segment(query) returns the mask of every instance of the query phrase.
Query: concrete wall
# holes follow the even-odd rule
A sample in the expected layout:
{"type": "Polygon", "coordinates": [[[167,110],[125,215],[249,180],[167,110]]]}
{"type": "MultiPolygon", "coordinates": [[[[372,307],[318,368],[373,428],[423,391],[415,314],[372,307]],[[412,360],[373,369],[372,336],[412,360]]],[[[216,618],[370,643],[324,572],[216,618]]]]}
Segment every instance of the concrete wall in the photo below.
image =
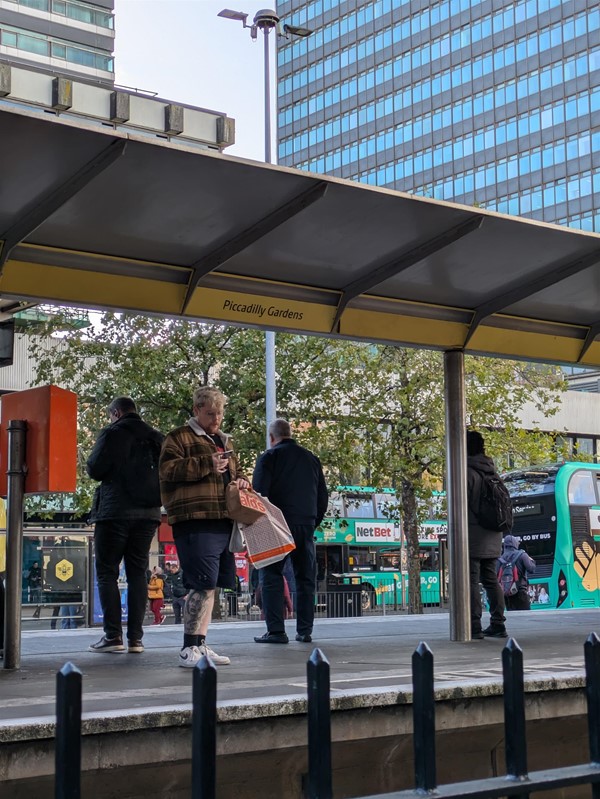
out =
{"type": "Polygon", "coordinates": [[[572,433],[583,435],[600,435],[600,393],[595,393],[575,391],[568,391],[563,394],[560,410],[557,414],[549,418],[544,418],[531,402],[526,404],[520,416],[522,425],[525,429],[532,429],[537,428],[544,431],[572,433]]]}

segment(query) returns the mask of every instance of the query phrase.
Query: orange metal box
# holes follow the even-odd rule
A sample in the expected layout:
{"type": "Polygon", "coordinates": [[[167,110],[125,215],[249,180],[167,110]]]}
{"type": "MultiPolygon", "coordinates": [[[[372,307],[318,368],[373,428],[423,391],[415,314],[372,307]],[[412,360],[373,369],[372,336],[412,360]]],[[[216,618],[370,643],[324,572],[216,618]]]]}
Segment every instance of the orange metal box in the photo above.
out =
{"type": "Polygon", "coordinates": [[[27,420],[26,462],[27,468],[25,493],[74,492],[76,488],[77,440],[77,394],[52,385],[6,394],[1,397],[0,450],[0,496],[7,496],[7,448],[8,438],[7,427],[10,420],[27,420]]]}

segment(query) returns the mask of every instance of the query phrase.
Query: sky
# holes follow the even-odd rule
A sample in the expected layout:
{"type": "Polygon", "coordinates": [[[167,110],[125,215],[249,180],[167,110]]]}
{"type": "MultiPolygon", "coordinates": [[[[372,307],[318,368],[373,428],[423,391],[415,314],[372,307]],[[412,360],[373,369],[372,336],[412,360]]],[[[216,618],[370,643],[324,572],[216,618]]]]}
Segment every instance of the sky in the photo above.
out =
{"type": "MultiPolygon", "coordinates": [[[[264,58],[262,33],[256,42],[251,39],[249,29],[244,29],[241,22],[217,17],[218,12],[226,7],[249,14],[249,23],[259,8],[273,8],[276,2],[248,0],[115,0],[115,61],[116,81],[119,85],[155,93],[162,98],[218,111],[236,119],[236,144],[226,149],[226,153],[256,160],[264,161],[264,58]]],[[[275,74],[274,51],[274,36],[271,32],[271,77],[275,74]]],[[[272,130],[276,132],[274,86],[271,93],[272,104],[272,130]]]]}

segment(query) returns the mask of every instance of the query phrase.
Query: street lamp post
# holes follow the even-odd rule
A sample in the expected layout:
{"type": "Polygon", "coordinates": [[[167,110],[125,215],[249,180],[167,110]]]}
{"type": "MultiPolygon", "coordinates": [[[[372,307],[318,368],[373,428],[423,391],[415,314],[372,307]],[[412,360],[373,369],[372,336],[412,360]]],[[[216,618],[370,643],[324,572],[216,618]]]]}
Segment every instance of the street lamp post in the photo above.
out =
{"type": "MultiPolygon", "coordinates": [[[[284,24],[282,33],[280,26],[280,18],[275,11],[267,9],[257,11],[250,26],[247,22],[248,14],[224,8],[217,16],[242,22],[244,28],[249,28],[252,40],[256,41],[260,29],[264,36],[264,123],[265,145],[265,163],[272,163],[271,110],[270,64],[269,51],[269,35],[271,31],[275,30],[276,35],[289,39],[293,36],[306,37],[312,33],[310,29],[284,24]]],[[[265,342],[266,370],[265,374],[266,386],[266,447],[270,445],[268,430],[271,423],[276,417],[275,343],[275,332],[266,330],[265,342]]]]}

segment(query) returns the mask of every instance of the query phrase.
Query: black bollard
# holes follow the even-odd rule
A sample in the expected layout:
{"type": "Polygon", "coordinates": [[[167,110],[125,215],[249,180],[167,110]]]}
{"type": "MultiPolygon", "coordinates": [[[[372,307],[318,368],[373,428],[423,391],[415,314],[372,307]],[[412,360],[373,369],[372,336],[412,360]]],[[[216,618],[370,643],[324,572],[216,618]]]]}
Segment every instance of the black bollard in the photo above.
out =
{"type": "MultiPolygon", "coordinates": [[[[524,781],[528,778],[526,732],[524,697],[523,653],[515,639],[510,638],[502,652],[504,699],[505,742],[507,777],[514,779],[524,781]]],[[[518,795],[520,799],[527,799],[529,792],[523,792],[518,795]]]]}
{"type": "Polygon", "coordinates": [[[55,799],[80,799],[81,793],[81,725],[82,703],[82,674],[72,663],[67,662],[57,674],[56,719],[55,774],[55,799]]]}
{"type": "Polygon", "coordinates": [[[330,702],[330,668],[328,660],[317,647],[312,653],[307,663],[308,713],[308,779],[306,789],[306,799],[332,799],[331,723],[330,702]]]}
{"type": "Polygon", "coordinates": [[[412,659],[413,701],[413,736],[415,779],[415,790],[430,791],[436,789],[435,719],[434,681],[433,670],[433,653],[425,642],[421,642],[413,654],[412,659]]]}
{"type": "Polygon", "coordinates": [[[203,656],[193,670],[193,684],[192,749],[192,799],[215,799],[216,793],[216,724],[217,682],[216,669],[208,657],[203,656]]]}
{"type": "MultiPolygon", "coordinates": [[[[584,653],[586,677],[586,693],[588,716],[588,729],[590,753],[590,759],[593,764],[600,765],[600,640],[596,634],[591,632],[584,645],[584,653]]],[[[600,785],[592,784],[592,799],[600,799],[600,785]]]]}

